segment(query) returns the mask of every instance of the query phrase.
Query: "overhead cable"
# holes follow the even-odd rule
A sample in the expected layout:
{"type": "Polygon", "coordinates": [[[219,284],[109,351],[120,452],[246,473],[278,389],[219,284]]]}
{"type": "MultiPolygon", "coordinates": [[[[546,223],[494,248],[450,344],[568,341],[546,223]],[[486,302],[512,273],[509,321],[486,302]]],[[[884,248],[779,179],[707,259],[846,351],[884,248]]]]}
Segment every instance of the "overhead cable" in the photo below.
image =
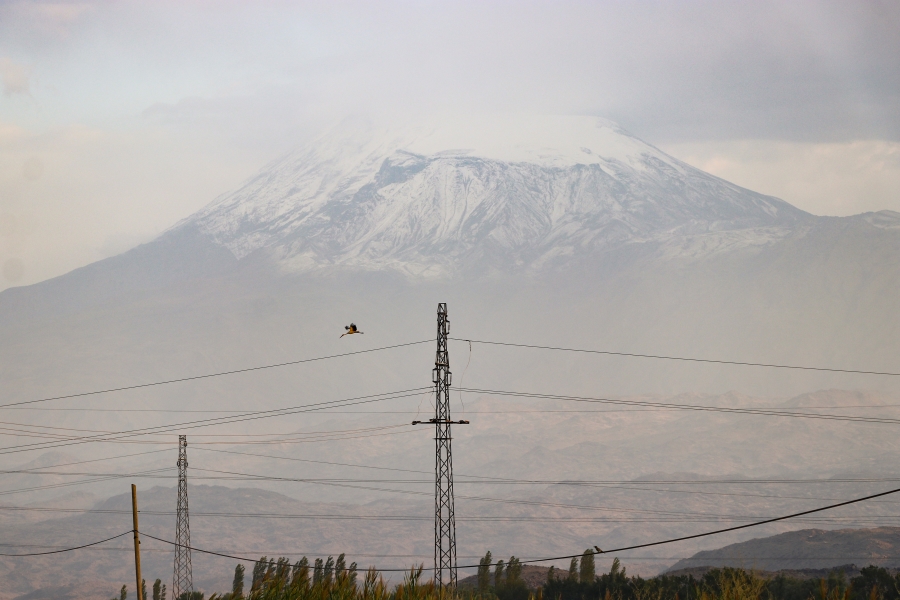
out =
{"type": "MultiPolygon", "coordinates": [[[[660,541],[640,544],[607,550],[602,550],[595,546],[596,554],[609,554],[685,541],[759,526],[795,518],[810,514],[821,512],[893,494],[900,492],[900,487],[887,491],[839,503],[778,517],[772,518],[732,527],[691,535],[678,537],[660,541]]],[[[568,559],[583,556],[581,554],[528,560],[521,563],[546,562],[556,560],[568,559]]],[[[465,568],[475,567],[479,565],[469,565],[465,568]]]]}
{"type": "Polygon", "coordinates": [[[890,372],[819,367],[736,361],[671,356],[584,349],[524,344],[450,337],[451,340],[479,344],[570,352],[640,358],[681,361],[741,366],[760,367],[840,373],[870,375],[893,376],[900,376],[899,372],[890,372]]]}
{"type": "Polygon", "coordinates": [[[39,556],[69,552],[98,545],[124,536],[133,533],[132,529],[114,536],[106,539],[91,543],[69,548],[47,551],[41,552],[20,554],[0,553],[0,556],[9,557],[18,557],[39,556]]]}
{"type": "Polygon", "coordinates": [[[10,407],[50,401],[75,398],[159,386],[250,372],[296,365],[306,363],[351,356],[416,345],[433,341],[432,339],[398,344],[370,349],[299,360],[278,363],[212,373],[118,387],[24,401],[9,403],[0,405],[0,409],[10,407]]]}
{"type": "MultiPolygon", "coordinates": [[[[596,548],[595,555],[609,554],[685,541],[759,526],[825,511],[849,505],[900,492],[900,488],[891,490],[839,503],[782,516],[712,531],[647,543],[606,550],[596,548]]],[[[190,550],[202,553],[254,563],[258,560],[226,553],[206,550],[191,546],[190,550]]],[[[583,553],[568,555],[524,560],[520,561],[524,564],[555,561],[581,557],[583,553]]],[[[141,532],[143,536],[174,546],[176,542],[173,542],[141,532]]],[[[408,572],[409,568],[401,569],[376,569],[377,571],[386,572],[392,571],[403,572],[408,572]]],[[[474,568],[486,566],[483,564],[460,565],[459,568],[474,568]]],[[[434,569],[425,567],[423,571],[429,571],[434,569]]],[[[491,567],[497,563],[491,563],[491,567]]]]}
{"type": "Polygon", "coordinates": [[[326,407],[349,406],[412,396],[432,387],[428,386],[392,392],[376,394],[269,410],[247,412],[241,415],[229,417],[218,417],[165,425],[148,427],[122,431],[114,434],[97,434],[89,436],[72,437],[70,440],[62,442],[46,442],[4,447],[0,448],[0,454],[4,454],[65,446],[98,441],[116,441],[131,437],[170,432],[254,420],[307,412],[314,412],[326,407]]]}
{"type": "Polygon", "coordinates": [[[563,395],[543,393],[467,388],[455,388],[464,392],[503,396],[591,403],[612,404],[653,407],[674,410],[682,410],[784,417],[801,418],[895,425],[900,424],[900,419],[881,417],[870,417],[801,412],[766,409],[722,407],[667,403],[647,401],[563,395]]]}
{"type": "MultiPolygon", "coordinates": [[[[611,483],[607,482],[599,483],[594,482],[592,485],[606,489],[618,489],[653,492],[719,496],[750,497],[808,500],[835,501],[841,499],[806,496],[790,496],[763,494],[712,492],[650,488],[646,487],[630,487],[621,484],[631,483],[631,480],[611,483]]],[[[430,471],[366,465],[271,455],[267,455],[209,448],[198,448],[199,450],[252,457],[274,459],[356,468],[426,474],[431,475],[430,471]]],[[[456,474],[460,477],[476,478],[491,481],[523,481],[513,479],[488,476],[456,474]]],[[[805,482],[831,482],[835,480],[805,480],[805,482]]],[[[883,503],[896,504],[898,501],[877,501],[883,503]]],[[[678,483],[675,481],[667,481],[667,483],[678,483]]],[[[879,478],[879,482],[888,481],[879,478]]],[[[715,481],[707,480],[705,481],[715,483],[715,481]]],[[[893,479],[893,481],[900,481],[900,479],[893,479]]]]}

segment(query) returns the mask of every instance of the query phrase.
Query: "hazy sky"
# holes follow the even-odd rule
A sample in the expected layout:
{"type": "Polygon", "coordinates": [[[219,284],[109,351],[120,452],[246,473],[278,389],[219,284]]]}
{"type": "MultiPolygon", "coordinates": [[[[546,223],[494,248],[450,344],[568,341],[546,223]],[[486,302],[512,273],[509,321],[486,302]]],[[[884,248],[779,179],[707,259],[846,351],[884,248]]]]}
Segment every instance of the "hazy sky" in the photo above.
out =
{"type": "Polygon", "coordinates": [[[510,111],[604,116],[685,161],[749,188],[778,196],[816,214],[845,215],[900,206],[900,3],[851,1],[507,2],[435,2],[0,2],[0,288],[35,282],[116,253],[153,236],[242,181],[262,166],[337,118],[355,112],[510,111]]]}

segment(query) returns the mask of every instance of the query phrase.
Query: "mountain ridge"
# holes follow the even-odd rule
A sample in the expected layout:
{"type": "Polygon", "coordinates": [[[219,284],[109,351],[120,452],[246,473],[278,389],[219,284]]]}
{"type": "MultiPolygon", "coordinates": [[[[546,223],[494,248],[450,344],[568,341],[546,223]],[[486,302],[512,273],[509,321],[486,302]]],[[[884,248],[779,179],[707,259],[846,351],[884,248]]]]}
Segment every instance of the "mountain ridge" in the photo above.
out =
{"type": "MultiPolygon", "coordinates": [[[[457,266],[487,261],[500,270],[549,267],[572,254],[586,254],[606,247],[696,233],[765,228],[767,237],[784,237],[786,228],[812,217],[783,201],[744,189],[690,167],[605,121],[571,117],[562,122],[581,131],[583,138],[578,157],[550,160],[536,150],[527,160],[500,160],[507,153],[448,150],[431,144],[431,155],[413,152],[428,135],[399,135],[361,127],[347,142],[347,132],[338,129],[273,163],[235,192],[222,196],[172,229],[193,227],[242,259],[256,252],[265,252],[286,271],[301,272],[338,265],[374,270],[395,269],[413,276],[451,275],[457,266]]],[[[567,152],[542,148],[557,157],[567,152]]]]}
{"type": "Polygon", "coordinates": [[[771,571],[791,569],[817,569],[838,567],[850,564],[865,566],[872,565],[896,568],[900,565],[900,527],[874,527],[876,528],[827,530],[817,529],[802,529],[728,545],[718,549],[698,552],[689,558],[680,560],[666,571],[670,572],[701,567],[733,567],[771,571]]]}

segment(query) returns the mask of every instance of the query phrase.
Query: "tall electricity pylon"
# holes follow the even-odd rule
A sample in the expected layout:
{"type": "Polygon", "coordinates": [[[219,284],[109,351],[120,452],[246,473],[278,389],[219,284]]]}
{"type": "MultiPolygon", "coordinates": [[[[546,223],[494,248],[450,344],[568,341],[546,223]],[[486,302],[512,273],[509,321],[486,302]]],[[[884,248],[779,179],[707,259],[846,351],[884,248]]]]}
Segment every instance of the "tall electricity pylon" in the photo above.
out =
{"type": "Polygon", "coordinates": [[[179,473],[176,527],[176,539],[172,593],[173,600],[179,598],[184,592],[193,592],[188,501],[186,477],[186,470],[188,465],[186,455],[186,436],[179,436],[179,456],[177,464],[179,473]]]}
{"type": "MultiPolygon", "coordinates": [[[[449,366],[448,337],[449,331],[449,323],[446,303],[439,303],[437,313],[437,352],[432,377],[436,392],[435,417],[426,422],[435,425],[436,456],[435,469],[435,515],[434,582],[436,586],[455,588],[457,584],[457,561],[451,443],[451,424],[468,424],[468,421],[452,421],[450,413],[450,388],[452,376],[449,366]]],[[[413,425],[426,423],[414,421],[413,425]]]]}

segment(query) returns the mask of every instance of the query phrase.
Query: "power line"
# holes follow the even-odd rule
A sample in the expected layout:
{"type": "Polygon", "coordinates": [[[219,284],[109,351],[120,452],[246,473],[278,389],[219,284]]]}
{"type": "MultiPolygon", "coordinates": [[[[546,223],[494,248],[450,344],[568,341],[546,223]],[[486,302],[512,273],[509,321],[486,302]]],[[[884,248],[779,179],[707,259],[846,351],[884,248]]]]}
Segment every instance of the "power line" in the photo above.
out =
{"type": "MultiPolygon", "coordinates": [[[[596,555],[610,554],[643,548],[651,547],[710,536],[759,526],[825,511],[849,505],[900,492],[900,487],[891,490],[826,506],[768,519],[712,531],[653,542],[606,550],[599,550],[596,555]]],[[[254,563],[257,560],[220,552],[215,552],[192,547],[193,551],[254,563]]],[[[581,557],[582,553],[570,555],[523,560],[523,564],[554,561],[581,557]]],[[[144,533],[146,537],[171,545],[176,545],[173,542],[144,533]]],[[[475,568],[485,565],[474,564],[461,566],[457,568],[475,568]]],[[[394,571],[406,571],[410,569],[376,569],[383,572],[394,571]]],[[[435,570],[432,568],[425,568],[422,570],[435,570]]]]}
{"type": "MultiPolygon", "coordinates": [[[[280,438],[265,440],[226,440],[194,442],[194,446],[222,445],[227,446],[260,445],[277,445],[339,441],[414,433],[414,430],[410,429],[408,423],[398,425],[386,426],[378,428],[371,428],[370,432],[362,434],[349,435],[340,431],[334,434],[323,433],[304,438],[280,438]],[[379,430],[401,428],[407,428],[403,431],[393,431],[381,433],[371,433],[379,430]]],[[[148,439],[140,440],[115,438],[103,439],[85,440],[85,442],[147,445],[171,445],[171,441],[167,439],[162,440],[148,439]]],[[[82,440],[77,438],[51,438],[66,440],[82,440]]],[[[157,432],[149,435],[160,435],[164,432],[157,432]]],[[[28,437],[44,437],[42,436],[24,436],[28,437]]]]}
{"type": "Polygon", "coordinates": [[[455,341],[461,341],[478,344],[537,349],[628,357],[693,362],[731,365],[787,369],[869,375],[900,376],[899,372],[888,372],[819,367],[733,361],[687,357],[681,357],[596,350],[548,346],[479,340],[463,338],[449,338],[455,341]]]}
{"type": "Polygon", "coordinates": [[[131,534],[134,530],[130,530],[112,537],[99,541],[74,547],[49,551],[33,553],[19,554],[0,553],[0,556],[11,557],[38,556],[68,552],[82,549],[97,545],[131,534]]]}
{"type": "Polygon", "coordinates": [[[116,474],[78,481],[44,485],[12,490],[0,491],[0,496],[32,491],[35,491],[86,484],[95,483],[128,477],[155,478],[159,477],[153,474],[165,471],[170,470],[170,467],[132,473],[116,474]]]}
{"type": "MultiPolygon", "coordinates": [[[[216,414],[241,414],[245,410],[204,410],[154,409],[116,409],[94,408],[50,408],[40,407],[34,408],[24,407],[22,408],[11,408],[8,410],[52,411],[93,412],[110,412],[121,413],[126,412],[149,413],[179,413],[216,414]]],[[[571,410],[556,409],[552,410],[537,409],[529,410],[469,410],[473,414],[483,415],[488,414],[523,414],[533,413],[537,414],[564,413],[590,414],[595,413],[599,414],[627,412],[657,412],[664,409],[644,408],[646,409],[624,409],[590,410],[583,409],[571,410]]],[[[836,409],[840,410],[862,408],[899,408],[899,404],[879,404],[877,405],[843,405],[803,406],[804,409],[836,409]]],[[[411,415],[415,412],[411,410],[358,411],[324,410],[319,414],[367,414],[396,414],[411,415]]]]}
{"type": "MultiPolygon", "coordinates": [[[[734,531],[799,517],[845,506],[900,492],[900,488],[809,510],[741,525],[708,532],[648,543],[635,545],[603,551],[599,550],[596,554],[609,554],[672,543],[734,531]]],[[[71,551],[96,545],[124,536],[132,532],[125,532],[116,536],[101,541],[72,548],[47,552],[16,555],[0,554],[4,556],[31,556],[71,551]]],[[[239,560],[255,562],[255,560],[227,554],[189,547],[190,550],[239,560]]],[[[581,554],[524,560],[523,563],[545,562],[570,558],[581,556],[581,554]]],[[[172,545],[178,544],[157,537],[143,534],[148,537],[172,545]]],[[[480,565],[467,565],[459,568],[473,568],[480,565]]],[[[390,569],[380,569],[385,572],[390,569]]]]}
{"type": "Polygon", "coordinates": [[[541,393],[523,392],[469,388],[456,388],[463,392],[489,394],[501,396],[530,398],[608,404],[617,404],[661,408],[675,410],[685,410],[707,412],[715,412],[769,416],[830,420],[867,423],[900,425],[900,419],[875,417],[868,417],[814,413],[807,413],[766,409],[717,407],[632,400],[574,396],[541,393]]]}
{"type": "Polygon", "coordinates": [[[0,405],[0,409],[10,407],[57,400],[75,398],[144,388],[205,379],[295,365],[312,362],[344,357],[421,344],[432,340],[421,341],[405,343],[364,350],[312,358],[265,365],[206,374],[119,387],[31,400],[11,403],[0,405]]]}
{"type": "MultiPolygon", "coordinates": [[[[324,550],[285,552],[273,552],[268,551],[257,551],[263,554],[282,555],[286,554],[303,555],[336,555],[341,553],[341,550],[333,551],[324,550]]],[[[408,558],[427,557],[423,554],[368,554],[354,553],[353,557],[397,558],[408,558]]],[[[44,548],[64,548],[61,546],[55,546],[32,544],[12,544],[0,543],[0,547],[44,548]]],[[[95,548],[99,550],[113,550],[133,552],[133,547],[108,547],[104,548],[95,548]]],[[[142,549],[142,552],[154,551],[165,552],[172,552],[167,550],[151,549],[142,549]]],[[[475,559],[482,557],[479,555],[465,555],[461,558],[470,558],[475,559]]]]}
{"type": "MultiPolygon", "coordinates": [[[[717,492],[704,492],[689,490],[681,490],[629,487],[605,483],[591,483],[605,489],[620,489],[661,493],[671,493],[705,495],[745,497],[755,497],[781,499],[813,500],[830,501],[841,499],[804,496],[787,496],[755,494],[740,494],[717,492]]],[[[205,448],[200,449],[205,451],[253,457],[286,460],[294,462],[303,462],[357,468],[403,472],[422,474],[431,474],[427,471],[390,467],[384,467],[308,459],[270,455],[264,455],[242,452],[205,448]]],[[[474,475],[461,474],[457,476],[483,479],[488,481],[525,481],[516,479],[474,475]]],[[[804,482],[830,482],[834,480],[804,480],[804,482]]],[[[891,481],[900,481],[900,477],[891,480],[879,478],[878,482],[891,481]]],[[[884,503],[896,504],[898,501],[878,501],[884,503]]],[[[630,480],[616,483],[632,483],[630,480]]],[[[667,483],[679,483],[676,481],[667,481],[667,483]]],[[[845,479],[837,481],[843,483],[845,479]]],[[[754,483],[762,481],[757,479],[754,483]]]]}
{"type": "Polygon", "coordinates": [[[157,453],[166,451],[170,451],[170,449],[164,449],[160,450],[154,450],[132,454],[120,455],[109,457],[66,463],[46,466],[44,467],[34,467],[30,470],[37,471],[44,469],[53,468],[83,464],[108,460],[118,459],[157,453]]]}
{"type": "Polygon", "coordinates": [[[398,391],[357,397],[261,411],[252,411],[233,417],[218,417],[173,424],[127,430],[113,434],[98,434],[90,436],[73,437],[64,443],[38,443],[4,447],[0,448],[0,455],[18,452],[59,447],[98,441],[118,441],[124,438],[192,429],[202,427],[234,423],[315,411],[325,407],[349,406],[412,396],[432,387],[428,386],[398,391]]]}
{"type": "MultiPolygon", "coordinates": [[[[351,429],[298,432],[258,433],[251,433],[229,434],[225,433],[205,434],[195,434],[195,437],[208,438],[261,438],[265,437],[272,438],[286,438],[290,436],[326,436],[350,433],[355,433],[376,431],[407,426],[407,423],[399,425],[390,425],[360,428],[351,429]]],[[[91,431],[111,435],[117,435],[120,433],[115,431],[81,430],[79,431],[91,431]]],[[[62,436],[63,439],[81,439],[82,436],[62,436]]],[[[300,439],[298,438],[288,438],[291,439],[300,439]]]]}
{"type": "MultiPolygon", "coordinates": [[[[759,526],[825,511],[845,506],[900,492],[900,487],[891,490],[839,503],[778,517],[732,527],[659,541],[606,550],[600,550],[595,554],[608,554],[643,548],[651,547],[710,536],[759,526]]],[[[582,554],[550,558],[536,559],[521,561],[525,563],[544,562],[569,558],[580,557],[582,554]]],[[[479,565],[469,565],[470,569],[479,565]]]]}
{"type": "MultiPolygon", "coordinates": [[[[376,491],[414,495],[428,495],[427,493],[410,490],[404,490],[377,488],[369,486],[354,485],[350,483],[379,483],[390,482],[390,480],[331,479],[294,478],[259,475],[211,469],[198,468],[197,470],[207,472],[238,476],[221,479],[257,481],[261,480],[300,483],[307,483],[376,491]]],[[[711,515],[707,513],[697,513],[674,511],[645,510],[641,509],[612,507],[567,505],[567,504],[522,500],[503,499],[473,496],[457,496],[464,499],[515,504],[561,507],[617,512],[700,517],[706,519],[720,519],[733,518],[737,519],[760,518],[755,516],[727,515],[711,515]]],[[[875,518],[871,516],[846,517],[857,520],[875,518]]],[[[217,479],[213,477],[200,477],[194,479],[217,479]]],[[[679,520],[657,521],[658,522],[679,522],[679,520]]],[[[406,479],[394,483],[409,483],[406,479]]],[[[883,518],[895,518],[888,515],[883,518]]],[[[646,519],[642,521],[651,522],[646,519]]]]}
{"type": "MultiPolygon", "coordinates": [[[[792,556],[724,556],[718,555],[709,558],[717,560],[792,560],[796,561],[811,560],[853,560],[857,559],[870,560],[881,560],[900,559],[900,555],[879,555],[875,556],[853,555],[807,556],[800,557],[792,556]]],[[[264,555],[319,555],[333,555],[340,554],[341,550],[331,551],[320,551],[274,552],[270,550],[261,550],[249,553],[264,555]]],[[[670,561],[674,560],[695,561],[707,560],[708,559],[679,556],[625,556],[625,560],[649,560],[670,561]]],[[[399,558],[429,558],[424,554],[361,554],[353,553],[350,557],[399,558]]],[[[16,547],[57,548],[57,546],[18,544],[0,544],[0,547],[16,547]]],[[[133,547],[107,547],[101,548],[93,547],[94,550],[133,552],[133,547]]],[[[148,548],[141,552],[160,552],[171,553],[171,550],[148,548]]],[[[465,555],[460,558],[466,558],[479,559],[481,555],[465,555]]],[[[806,567],[795,567],[795,569],[806,569],[806,567]]]]}
{"type": "MultiPolygon", "coordinates": [[[[457,477],[472,478],[476,480],[461,479],[458,483],[465,484],[507,485],[512,484],[537,485],[578,485],[612,487],[619,485],[655,485],[790,484],[883,483],[900,481],[900,477],[780,479],[717,479],[687,480],[662,479],[656,480],[554,480],[520,479],[461,474],[457,477]]],[[[331,482],[429,484],[434,483],[428,479],[319,478],[306,478],[298,479],[202,468],[198,470],[264,480],[301,482],[331,482]]],[[[430,474],[428,471],[307,459],[203,448],[204,451],[262,458],[268,458],[328,465],[424,474],[430,474]]],[[[0,474],[36,474],[68,476],[125,477],[156,473],[170,469],[165,468],[126,474],[73,472],[47,472],[42,469],[73,465],[119,457],[110,457],[93,461],[82,461],[29,469],[3,470],[0,474]]],[[[645,488],[625,488],[628,489],[666,493],[694,493],[698,494],[809,500],[832,500],[828,498],[747,494],[733,494],[645,488]]],[[[134,456],[162,452],[166,449],[125,456],[134,456]]],[[[385,491],[402,491],[398,490],[380,490],[385,491]]]]}
{"type": "MultiPolygon", "coordinates": [[[[485,516],[460,518],[465,522],[477,522],[600,523],[610,522],[649,523],[663,522],[668,523],[711,522],[727,520],[738,521],[762,518],[758,516],[736,515],[726,515],[648,510],[608,508],[608,512],[622,512],[643,513],[668,516],[668,518],[576,517],[485,516]]],[[[309,519],[318,520],[381,521],[430,521],[431,517],[424,515],[386,515],[320,514],[251,513],[245,512],[218,512],[194,511],[192,517],[274,519],[301,520],[309,519]]],[[[119,515],[131,514],[131,511],[114,509],[85,509],[63,508],[0,506],[0,510],[7,510],[15,512],[45,512],[49,513],[119,515]]],[[[870,521],[900,518],[896,515],[864,515],[813,519],[799,519],[805,522],[819,522],[870,521]]],[[[178,513],[173,511],[141,510],[141,514],[147,516],[172,516],[178,513]]]]}

